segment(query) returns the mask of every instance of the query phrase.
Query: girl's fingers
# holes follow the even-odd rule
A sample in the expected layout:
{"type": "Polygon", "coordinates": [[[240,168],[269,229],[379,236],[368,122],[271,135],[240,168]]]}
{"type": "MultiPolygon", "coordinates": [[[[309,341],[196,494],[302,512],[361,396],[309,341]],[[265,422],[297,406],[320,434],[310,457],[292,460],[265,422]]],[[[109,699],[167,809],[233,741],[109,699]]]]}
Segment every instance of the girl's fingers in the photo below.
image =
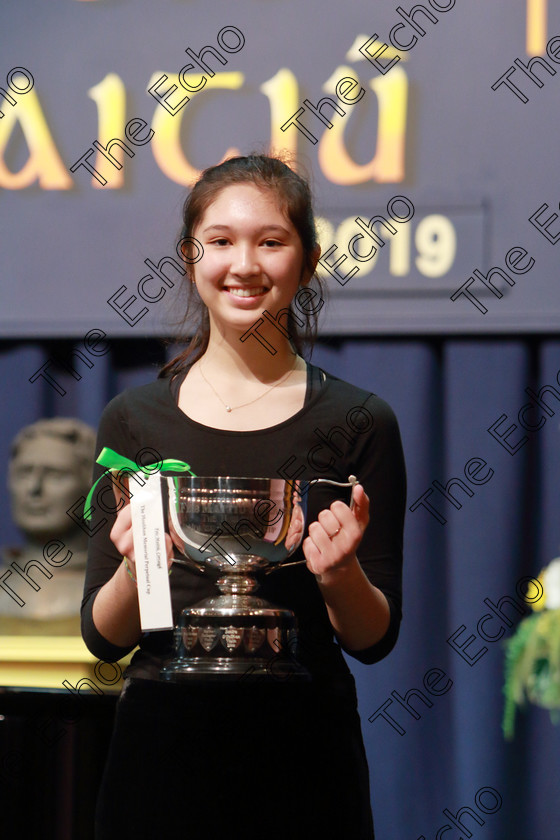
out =
{"type": "Polygon", "coordinates": [[[369,522],[369,499],[362,485],[359,484],[355,486],[353,496],[354,502],[353,513],[356,519],[362,528],[363,531],[369,522]]]}
{"type": "Polygon", "coordinates": [[[132,521],[130,505],[126,505],[118,514],[110,533],[110,538],[122,556],[126,556],[133,561],[134,554],[132,530],[132,521]]]}
{"type": "Polygon", "coordinates": [[[353,509],[340,500],[333,502],[329,508],[321,511],[316,522],[309,525],[308,536],[303,544],[303,550],[309,568],[315,575],[344,564],[355,554],[369,520],[369,499],[362,486],[358,484],[354,491],[354,504],[353,509]]]}
{"type": "MultiPolygon", "coordinates": [[[[129,503],[119,511],[110,533],[110,538],[122,556],[134,563],[134,550],[131,509],[129,503]]],[[[165,536],[168,569],[172,567],[174,548],[170,535],[166,533],[165,536]]]]}
{"type": "Polygon", "coordinates": [[[318,521],[328,536],[330,538],[340,531],[342,525],[338,518],[332,510],[332,508],[322,510],[318,517],[318,521]]]}

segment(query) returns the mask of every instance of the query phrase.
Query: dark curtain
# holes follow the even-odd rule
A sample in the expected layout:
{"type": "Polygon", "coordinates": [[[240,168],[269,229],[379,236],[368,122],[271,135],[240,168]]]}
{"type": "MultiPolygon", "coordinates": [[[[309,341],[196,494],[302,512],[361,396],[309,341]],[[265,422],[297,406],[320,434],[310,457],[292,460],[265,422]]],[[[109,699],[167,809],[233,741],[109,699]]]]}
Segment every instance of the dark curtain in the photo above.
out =
{"type": "MultiPolygon", "coordinates": [[[[393,406],[400,423],[408,471],[408,509],[405,537],[404,617],[398,646],[386,660],[370,668],[351,661],[358,687],[361,718],[370,767],[376,831],[380,840],[432,839],[446,823],[451,827],[443,838],[480,837],[497,840],[557,840],[560,816],[557,786],[560,763],[560,729],[552,725],[547,711],[532,707],[518,715],[514,742],[506,743],[501,732],[504,643],[522,618],[514,604],[523,604],[515,585],[525,576],[534,576],[560,552],[559,479],[560,341],[557,337],[473,338],[339,339],[319,342],[312,360],[336,375],[382,396],[393,406]],[[481,618],[492,611],[485,599],[505,614],[512,626],[497,620],[482,625],[490,636],[505,628],[502,638],[489,643],[476,630],[481,618]],[[530,408],[521,416],[534,432],[521,429],[517,412],[530,401],[526,388],[538,392],[545,386],[554,386],[541,395],[550,408],[530,408]],[[496,436],[515,426],[501,442],[487,430],[505,414],[496,436]],[[447,486],[455,505],[436,488],[447,486]],[[475,639],[460,652],[469,635],[475,639]],[[446,640],[455,636],[455,649],[446,640]]],[[[68,373],[55,373],[67,394],[58,394],[45,380],[27,381],[48,358],[69,359],[72,342],[2,343],[0,358],[4,400],[1,424],[2,457],[7,464],[10,440],[21,427],[42,417],[75,416],[95,426],[105,403],[124,388],[152,380],[166,354],[157,342],[148,339],[116,342],[89,368],[77,362],[82,377],[78,382],[68,373]]],[[[1,487],[2,544],[18,542],[18,533],[10,521],[6,484],[1,487]]]]}

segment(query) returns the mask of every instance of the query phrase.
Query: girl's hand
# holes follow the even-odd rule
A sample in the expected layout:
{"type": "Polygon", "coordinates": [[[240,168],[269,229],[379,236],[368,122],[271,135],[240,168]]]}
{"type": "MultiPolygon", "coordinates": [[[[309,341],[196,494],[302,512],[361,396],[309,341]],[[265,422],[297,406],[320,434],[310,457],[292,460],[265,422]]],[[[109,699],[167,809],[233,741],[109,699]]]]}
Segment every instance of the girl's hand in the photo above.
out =
{"type": "Polygon", "coordinates": [[[356,552],[369,521],[369,499],[362,485],[357,484],[354,489],[354,510],[340,500],[334,501],[329,508],[320,512],[318,519],[309,526],[308,535],[302,546],[309,570],[315,575],[320,576],[327,572],[342,570],[356,561],[356,552]]]}
{"type": "MultiPolygon", "coordinates": [[[[110,537],[122,557],[126,556],[132,572],[136,577],[135,568],[135,559],[133,539],[131,510],[130,504],[126,504],[119,512],[110,533],[110,537]]],[[[168,569],[170,569],[173,561],[173,544],[170,536],[166,532],[165,536],[167,555],[167,561],[168,569]]]]}

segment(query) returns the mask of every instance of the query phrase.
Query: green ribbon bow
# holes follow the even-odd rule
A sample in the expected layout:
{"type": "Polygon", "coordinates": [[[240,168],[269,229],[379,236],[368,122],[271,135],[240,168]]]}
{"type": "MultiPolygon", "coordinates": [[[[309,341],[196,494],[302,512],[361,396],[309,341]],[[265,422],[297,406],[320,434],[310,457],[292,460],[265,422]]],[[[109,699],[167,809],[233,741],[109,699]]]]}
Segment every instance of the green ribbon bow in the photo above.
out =
{"type": "Polygon", "coordinates": [[[140,472],[149,475],[157,471],[187,472],[196,478],[196,474],[191,470],[190,465],[182,461],[171,459],[166,459],[160,462],[156,462],[152,464],[141,466],[127,457],[121,455],[108,447],[104,447],[95,462],[108,468],[105,471],[92,486],[85,501],[83,517],[86,521],[90,521],[92,514],[91,503],[94,491],[97,485],[108,473],[119,472],[125,469],[132,472],[140,472]]]}

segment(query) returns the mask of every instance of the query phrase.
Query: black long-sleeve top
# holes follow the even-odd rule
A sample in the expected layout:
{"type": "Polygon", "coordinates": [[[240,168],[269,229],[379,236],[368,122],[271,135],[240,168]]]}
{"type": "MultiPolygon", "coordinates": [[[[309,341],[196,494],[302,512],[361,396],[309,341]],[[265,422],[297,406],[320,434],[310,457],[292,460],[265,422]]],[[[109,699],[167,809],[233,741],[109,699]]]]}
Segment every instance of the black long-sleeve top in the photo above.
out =
{"type": "MultiPolygon", "coordinates": [[[[308,364],[307,392],[303,408],[285,421],[265,429],[244,432],[215,429],[191,420],[177,405],[178,389],[183,378],[160,379],[150,384],[125,391],[113,399],[104,410],[99,427],[96,453],[106,446],[135,462],[146,447],[158,454],[153,460],[171,458],[186,461],[196,475],[299,478],[306,479],[321,477],[347,482],[348,476],[355,473],[370,498],[370,521],[356,555],[368,579],[386,595],[390,609],[390,625],[383,639],[365,650],[344,650],[363,663],[374,663],[387,655],[396,643],[401,617],[402,543],[406,486],[404,460],[397,421],[391,407],[380,398],[308,364]]],[[[320,590],[312,573],[302,564],[277,570],[263,578],[258,595],[295,612],[299,622],[299,658],[316,676],[331,677],[348,675],[348,669],[332,629],[320,590]]],[[[89,556],[82,607],[82,633],[89,650],[103,661],[116,661],[133,648],[121,648],[109,642],[97,631],[92,618],[93,603],[98,590],[111,578],[122,559],[109,537],[115,516],[102,511],[94,500],[110,480],[103,478],[94,497],[89,556]]],[[[181,609],[217,592],[213,579],[175,564],[170,578],[174,621],[178,622],[181,609]]],[[[155,676],[162,661],[172,653],[172,630],[144,633],[127,676],[155,676]]],[[[340,488],[318,483],[309,490],[306,526],[317,519],[319,512],[341,496],[340,488]]],[[[301,546],[289,560],[304,559],[301,546]]],[[[100,476],[104,468],[95,465],[94,480],[100,476]]],[[[145,453],[140,459],[147,464],[145,453]]]]}

